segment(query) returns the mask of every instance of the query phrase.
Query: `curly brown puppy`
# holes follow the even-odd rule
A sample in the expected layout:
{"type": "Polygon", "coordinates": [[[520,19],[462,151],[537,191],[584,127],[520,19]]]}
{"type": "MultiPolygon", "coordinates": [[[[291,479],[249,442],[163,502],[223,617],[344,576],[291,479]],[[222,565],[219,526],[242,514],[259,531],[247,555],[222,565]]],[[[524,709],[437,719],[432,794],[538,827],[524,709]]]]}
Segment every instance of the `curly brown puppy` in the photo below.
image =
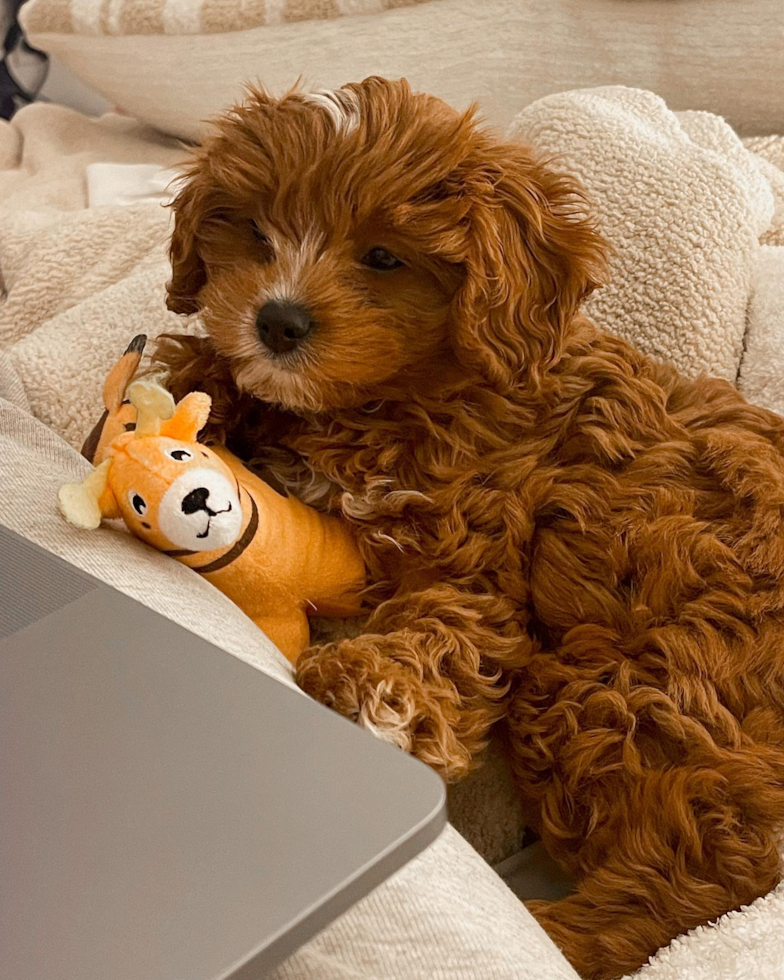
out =
{"type": "Polygon", "coordinates": [[[331,93],[270,98],[257,91],[224,118],[198,153],[176,203],[169,305],[180,313],[200,312],[208,338],[164,341],[159,357],[169,365],[176,396],[205,386],[215,398],[214,429],[307,501],[343,515],[353,524],[376,585],[365,634],[308,650],[297,667],[303,689],[419,757],[452,781],[466,774],[496,722],[504,722],[519,788],[547,848],[579,881],[574,895],[554,904],[533,903],[531,909],[584,978],[608,980],[635,968],[674,936],[767,893],[781,877],[776,833],[784,818],[784,420],[747,403],[728,383],[689,380],[598,330],[578,312],[581,300],[602,280],[605,251],[574,180],[555,173],[523,146],[502,141],[433,98],[412,94],[407,85],[373,78],[331,93]]]}

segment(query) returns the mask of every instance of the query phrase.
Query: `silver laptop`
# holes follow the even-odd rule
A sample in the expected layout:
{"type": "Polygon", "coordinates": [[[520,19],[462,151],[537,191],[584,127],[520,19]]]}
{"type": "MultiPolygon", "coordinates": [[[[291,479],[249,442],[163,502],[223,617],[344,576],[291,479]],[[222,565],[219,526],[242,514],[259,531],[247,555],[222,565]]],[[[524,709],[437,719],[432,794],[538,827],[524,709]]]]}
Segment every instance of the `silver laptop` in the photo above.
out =
{"type": "Polygon", "coordinates": [[[15,534],[0,526],[0,978],[25,980],[256,980],[434,840],[445,823],[444,786],[432,771],[321,706],[15,534]]]}

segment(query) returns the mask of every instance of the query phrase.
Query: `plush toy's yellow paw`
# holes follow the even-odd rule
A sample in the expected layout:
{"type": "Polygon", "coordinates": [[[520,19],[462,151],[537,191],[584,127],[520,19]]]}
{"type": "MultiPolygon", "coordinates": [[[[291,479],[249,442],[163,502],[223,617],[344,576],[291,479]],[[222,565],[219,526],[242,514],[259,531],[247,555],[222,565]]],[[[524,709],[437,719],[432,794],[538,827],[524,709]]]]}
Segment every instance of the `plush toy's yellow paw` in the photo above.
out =
{"type": "Polygon", "coordinates": [[[58,493],[58,502],[60,511],[68,522],[77,527],[84,529],[96,529],[101,523],[101,511],[97,500],[94,494],[82,484],[70,484],[62,485],[58,493]]]}
{"type": "Polygon", "coordinates": [[[116,516],[108,506],[101,508],[101,499],[107,487],[108,474],[111,460],[107,459],[89,473],[80,484],[69,483],[62,486],[57,494],[60,511],[68,522],[82,529],[95,529],[99,527],[102,516],[116,516]]]}

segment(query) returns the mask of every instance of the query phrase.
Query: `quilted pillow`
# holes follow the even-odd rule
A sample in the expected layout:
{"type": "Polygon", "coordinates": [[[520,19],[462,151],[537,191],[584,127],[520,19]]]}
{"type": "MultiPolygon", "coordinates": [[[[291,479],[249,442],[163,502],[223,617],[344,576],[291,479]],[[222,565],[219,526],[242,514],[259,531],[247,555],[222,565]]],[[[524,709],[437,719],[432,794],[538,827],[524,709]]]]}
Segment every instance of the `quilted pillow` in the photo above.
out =
{"type": "Polygon", "coordinates": [[[19,16],[32,44],[56,56],[67,68],[116,106],[163,131],[185,139],[198,140],[204,121],[237,99],[246,81],[259,81],[275,94],[289,88],[301,75],[308,88],[332,88],[374,74],[408,78],[415,88],[432,92],[460,108],[476,100],[489,121],[505,127],[524,105],[551,93],[589,86],[619,84],[653,90],[675,109],[705,109],[724,116],[739,132],[750,135],[784,131],[784,101],[780,96],[784,79],[784,4],[781,0],[674,2],[665,0],[406,0],[28,0],[19,16]]]}
{"type": "Polygon", "coordinates": [[[31,3],[26,20],[27,31],[33,33],[64,33],[101,35],[206,34],[239,31],[260,26],[329,19],[415,5],[429,0],[97,0],[50,0],[44,3],[31,3]]]}

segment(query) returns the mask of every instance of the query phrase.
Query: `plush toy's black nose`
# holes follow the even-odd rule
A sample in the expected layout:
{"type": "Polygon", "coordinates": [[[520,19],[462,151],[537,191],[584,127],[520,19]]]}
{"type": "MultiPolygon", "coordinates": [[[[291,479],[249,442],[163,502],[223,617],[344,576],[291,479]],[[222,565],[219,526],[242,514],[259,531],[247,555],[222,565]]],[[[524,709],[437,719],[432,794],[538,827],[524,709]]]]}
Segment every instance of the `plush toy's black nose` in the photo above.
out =
{"type": "Polygon", "coordinates": [[[192,490],[184,497],[181,503],[182,512],[187,515],[195,513],[201,510],[209,512],[207,505],[207,500],[209,496],[209,490],[203,486],[192,490]]]}
{"type": "Polygon", "coordinates": [[[279,354],[293,351],[313,331],[315,324],[306,308],[295,303],[270,299],[258,312],[256,319],[256,327],[261,341],[272,353],[279,354]]]}

